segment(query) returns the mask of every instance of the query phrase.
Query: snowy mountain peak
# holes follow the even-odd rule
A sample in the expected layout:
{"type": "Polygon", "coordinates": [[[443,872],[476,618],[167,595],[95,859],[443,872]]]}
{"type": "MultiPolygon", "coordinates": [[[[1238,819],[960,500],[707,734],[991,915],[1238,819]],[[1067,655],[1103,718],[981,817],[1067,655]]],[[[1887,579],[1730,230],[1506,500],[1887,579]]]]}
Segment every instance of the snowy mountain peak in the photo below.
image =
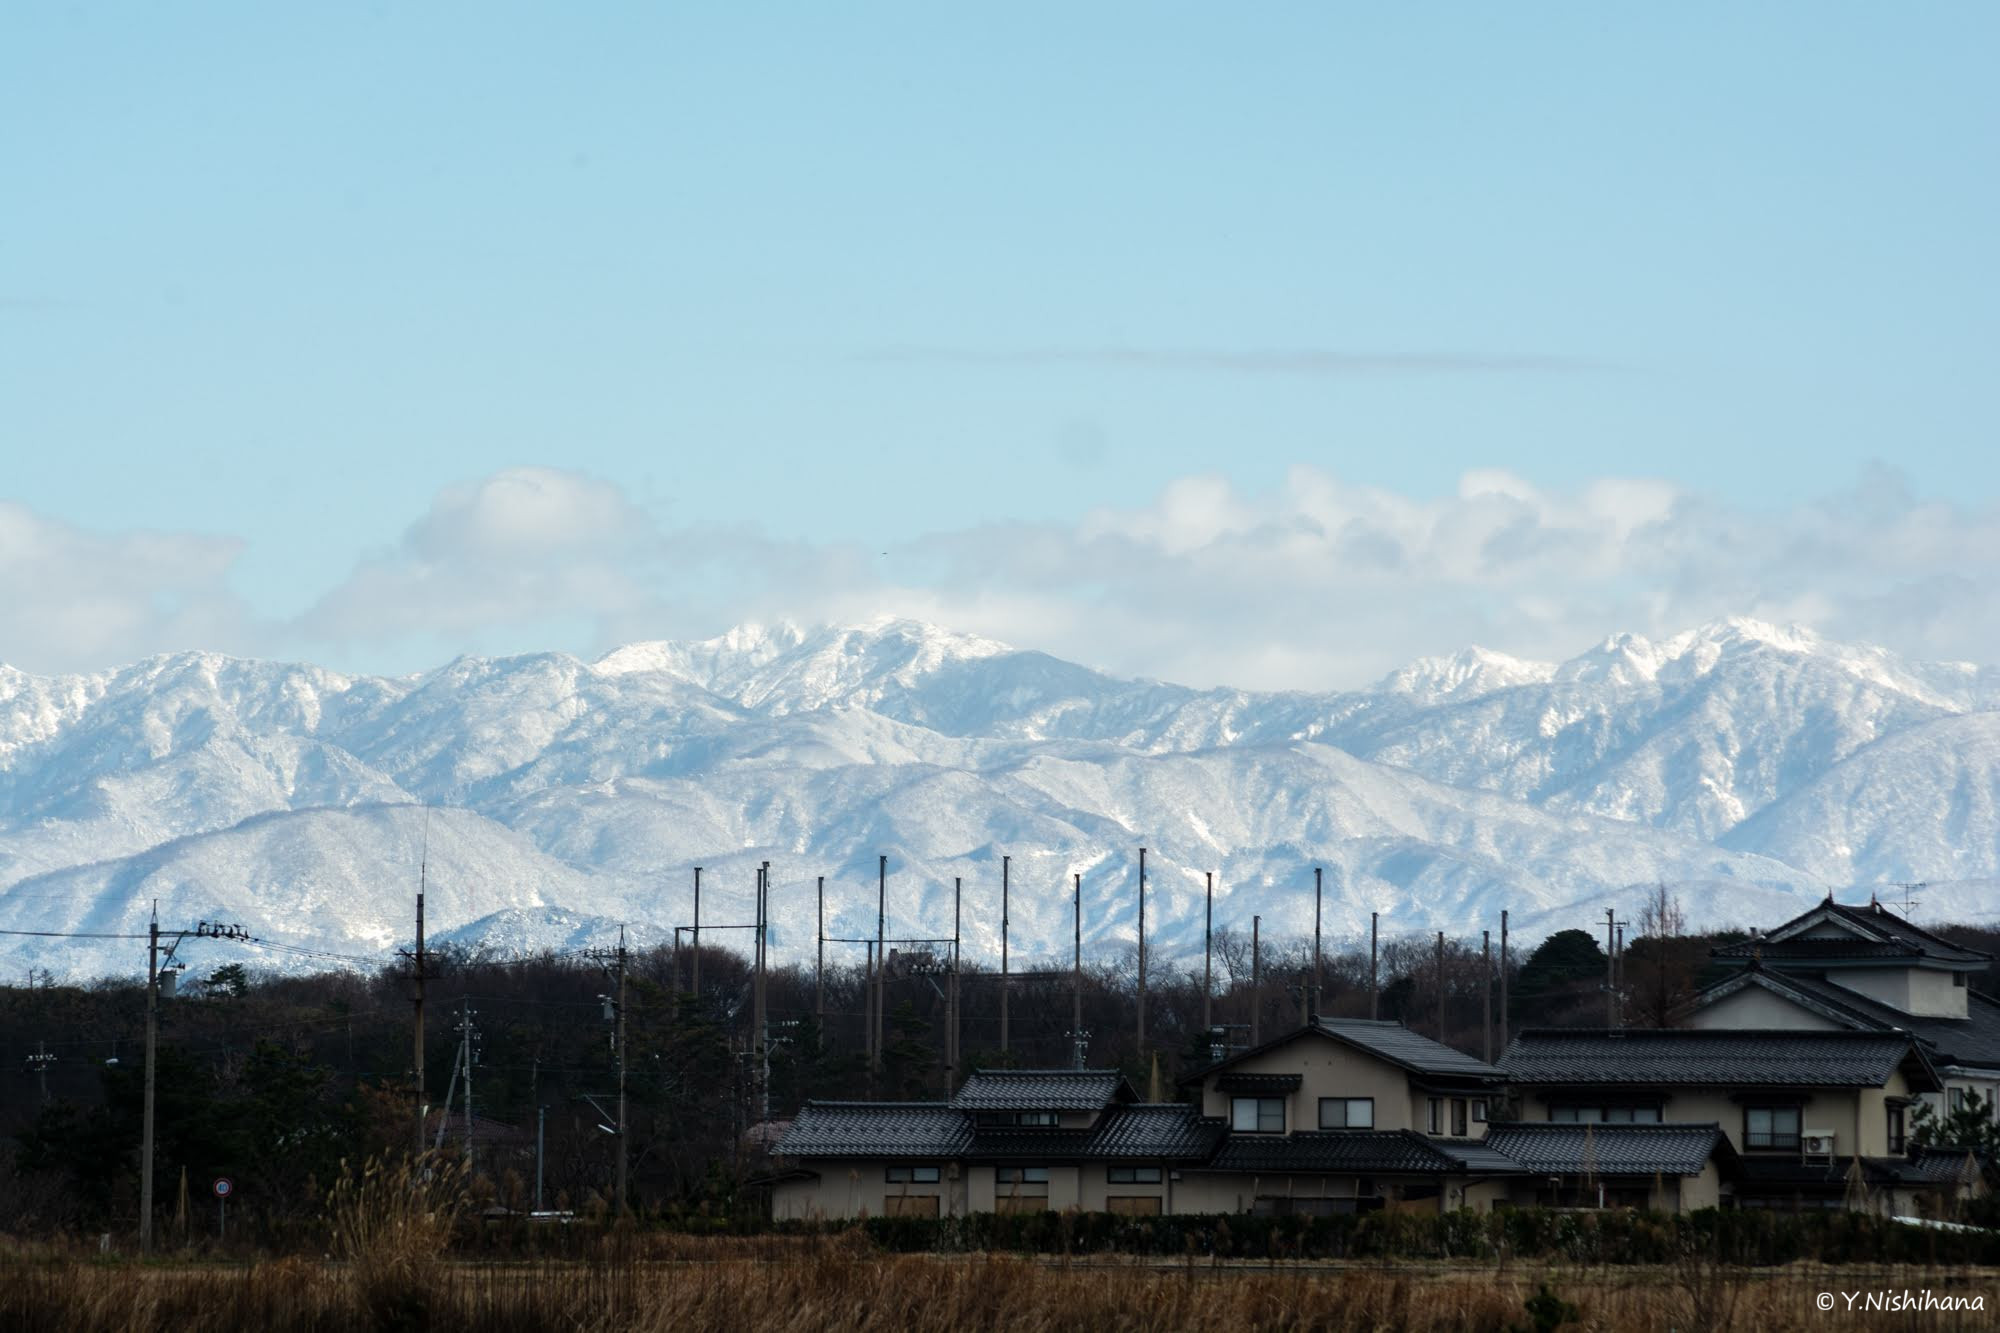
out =
{"type": "Polygon", "coordinates": [[[1371,687],[1373,692],[1407,695],[1420,702],[1464,701],[1518,685],[1549,682],[1557,670],[1556,664],[1527,660],[1473,646],[1449,656],[1420,658],[1394,671],[1371,687]]]}

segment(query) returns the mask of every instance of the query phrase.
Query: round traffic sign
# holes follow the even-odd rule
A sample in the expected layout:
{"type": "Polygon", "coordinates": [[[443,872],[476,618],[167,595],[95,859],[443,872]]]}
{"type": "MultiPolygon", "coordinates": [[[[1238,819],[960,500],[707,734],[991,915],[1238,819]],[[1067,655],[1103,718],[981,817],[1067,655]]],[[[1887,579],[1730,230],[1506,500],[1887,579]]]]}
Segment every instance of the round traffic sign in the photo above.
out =
{"type": "Polygon", "coordinates": [[[218,1198],[227,1198],[233,1190],[233,1182],[227,1177],[216,1179],[213,1185],[213,1191],[218,1198]]]}

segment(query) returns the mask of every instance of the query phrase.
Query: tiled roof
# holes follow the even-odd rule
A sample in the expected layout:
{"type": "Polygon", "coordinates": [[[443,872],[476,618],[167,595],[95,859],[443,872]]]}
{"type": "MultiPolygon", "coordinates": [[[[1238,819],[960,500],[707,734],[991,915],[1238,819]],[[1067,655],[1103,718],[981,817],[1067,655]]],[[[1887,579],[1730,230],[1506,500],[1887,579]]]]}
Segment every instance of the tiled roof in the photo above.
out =
{"type": "Polygon", "coordinates": [[[1195,1161],[1206,1158],[1225,1133],[1222,1120],[1202,1117],[1196,1108],[1183,1103],[1114,1106],[1090,1129],[1041,1129],[980,1126],[975,1128],[968,1156],[976,1160],[1037,1160],[1042,1161],[1160,1159],[1195,1161]]]}
{"type": "Polygon", "coordinates": [[[1396,1021],[1322,1017],[1316,1027],[1332,1036],[1368,1050],[1382,1058],[1419,1074],[1458,1075],[1499,1078],[1502,1072],[1493,1066],[1417,1033],[1396,1021]]]}
{"type": "Polygon", "coordinates": [[[1228,1072],[1217,1078],[1217,1089],[1222,1092],[1265,1094],[1280,1094],[1296,1090],[1302,1086],[1303,1078],[1298,1074],[1228,1072]]]}
{"type": "Polygon", "coordinates": [[[962,1155],[973,1142],[970,1118],[942,1103],[891,1103],[807,1102],[773,1150],[779,1155],[796,1158],[938,1158],[962,1155]]]}
{"type": "Polygon", "coordinates": [[[1102,1109],[1115,1099],[1129,1101],[1137,1098],[1121,1074],[1114,1070],[1001,1070],[974,1070],[949,1103],[959,1110],[982,1111],[1036,1110],[1062,1112],[1094,1112],[1102,1109]]]}
{"type": "Polygon", "coordinates": [[[1698,1175],[1720,1146],[1730,1156],[1727,1138],[1715,1124],[1592,1124],[1515,1122],[1490,1125],[1485,1143],[1531,1172],[1559,1174],[1645,1175],[1655,1174],[1698,1175]]]}
{"type": "Polygon", "coordinates": [[[1429,1140],[1431,1144],[1460,1162],[1468,1171],[1479,1174],[1515,1174],[1521,1169],[1520,1164],[1485,1140],[1445,1138],[1434,1138],[1429,1140]]]}
{"type": "Polygon", "coordinates": [[[1814,961],[1848,958],[1893,960],[1920,958],[1924,951],[1915,945],[1899,941],[1875,941],[1856,939],[1799,938],[1784,940],[1767,939],[1740,941],[1718,946],[1711,951],[1713,956],[1722,959],[1746,959],[1755,957],[1772,962],[1785,960],[1814,961]]]}
{"type": "Polygon", "coordinates": [[[1714,949],[1714,955],[1723,958],[1747,958],[1760,954],[1767,960],[1846,957],[1883,958],[1922,956],[1946,962],[1979,963],[1992,961],[1992,956],[1946,940],[1918,926],[1876,901],[1860,907],[1837,904],[1830,898],[1769,932],[1764,938],[1739,942],[1714,949]],[[1829,922],[1856,932],[1855,939],[1804,938],[1804,931],[1829,922]]]}
{"type": "Polygon", "coordinates": [[[1904,1179],[1912,1183],[1951,1185],[1969,1183],[1979,1178],[1987,1164],[1964,1148],[1919,1147],[1912,1149],[1903,1171],[1904,1179]]]}
{"type": "Polygon", "coordinates": [[[1533,1086],[1551,1084],[1788,1087],[1881,1087],[1912,1055],[1926,1073],[1914,1081],[1927,1086],[1936,1080],[1908,1034],[1870,1032],[1731,1029],[1654,1030],[1538,1029],[1523,1032],[1511,1042],[1500,1063],[1512,1081],[1533,1086]]]}
{"type": "Polygon", "coordinates": [[[1309,1024],[1180,1078],[1182,1084],[1193,1083],[1307,1036],[1325,1037],[1350,1045],[1417,1075],[1450,1080],[1501,1081],[1502,1070],[1414,1032],[1397,1021],[1322,1017],[1309,1024]]]}
{"type": "Polygon", "coordinates": [[[1793,998],[1857,1030],[1910,1031],[1927,1045],[1935,1063],[2000,1068],[2000,1002],[1973,990],[1967,993],[1968,1016],[1963,1019],[1910,1014],[1820,977],[1774,970],[1752,969],[1726,979],[1705,992],[1701,1002],[1711,1002],[1753,984],[1793,998]]]}
{"type": "Polygon", "coordinates": [[[1202,1170],[1266,1175],[1289,1174],[1466,1174],[1471,1169],[1483,1174],[1512,1169],[1498,1164],[1469,1168],[1467,1162],[1438,1143],[1412,1131],[1326,1131],[1275,1135],[1231,1134],[1202,1170]]]}

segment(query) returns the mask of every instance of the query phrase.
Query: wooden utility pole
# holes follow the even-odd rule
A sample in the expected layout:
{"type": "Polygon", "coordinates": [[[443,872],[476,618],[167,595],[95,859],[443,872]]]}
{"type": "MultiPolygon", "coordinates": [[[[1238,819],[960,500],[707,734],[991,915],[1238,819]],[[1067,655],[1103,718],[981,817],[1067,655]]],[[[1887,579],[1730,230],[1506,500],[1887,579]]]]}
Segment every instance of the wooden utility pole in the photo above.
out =
{"type": "Polygon", "coordinates": [[[701,937],[700,933],[701,911],[701,884],[702,866],[694,866],[692,944],[693,952],[692,975],[692,993],[698,999],[701,992],[701,937]]]}
{"type": "Polygon", "coordinates": [[[1370,985],[1370,1020],[1379,1020],[1379,911],[1371,911],[1370,985]]]}
{"type": "Polygon", "coordinates": [[[617,1095],[617,1125],[616,1212],[621,1217],[627,1213],[629,1205],[628,1180],[629,1138],[627,1112],[627,952],[624,927],[621,926],[616,956],[616,1039],[618,1072],[617,1095]]]}
{"type": "Polygon", "coordinates": [[[758,1079],[761,1091],[767,1081],[765,1076],[768,1068],[768,1033],[766,999],[766,942],[768,861],[757,867],[755,885],[753,1004],[752,1029],[754,1045],[753,1072],[758,1079]]]}
{"type": "Polygon", "coordinates": [[[876,977],[875,1032],[873,1047],[873,1068],[878,1074],[882,1069],[884,1038],[883,1027],[886,1004],[886,853],[878,856],[878,932],[876,946],[876,977]]]}
{"type": "Polygon", "coordinates": [[[1493,1058],[1492,1039],[1492,979],[1491,930],[1482,930],[1483,980],[1482,989],[1482,1059],[1490,1064],[1493,1058]]]}
{"type": "Polygon", "coordinates": [[[140,1216],[140,1245],[142,1256],[150,1254],[153,1234],[154,1166],[155,1066],[157,1023],[159,926],[156,899],[149,925],[143,1114],[140,1216]]]}
{"type": "Polygon", "coordinates": [[[1311,999],[1308,1009],[1308,1021],[1316,1021],[1319,1015],[1323,982],[1321,930],[1322,916],[1322,868],[1317,865],[1314,869],[1315,885],[1315,902],[1313,944],[1313,968],[1311,984],[1311,999]]]}
{"type": "Polygon", "coordinates": [[[1138,982],[1137,987],[1137,1048],[1143,1057],[1146,1039],[1145,1026],[1147,993],[1146,982],[1145,916],[1146,864],[1147,848],[1141,847],[1139,851],[1138,918],[1137,941],[1138,982]]]}
{"type": "Polygon", "coordinates": [[[1444,960],[1444,933],[1440,930],[1437,934],[1436,951],[1437,1028],[1436,1039],[1442,1044],[1445,1039],[1445,998],[1446,994],[1444,960]]]}
{"type": "Polygon", "coordinates": [[[1083,979],[1081,965],[1081,876],[1079,871],[1074,874],[1074,893],[1073,900],[1074,922],[1073,987],[1073,1005],[1072,1030],[1079,1034],[1082,1029],[1082,1013],[1083,979]]]}
{"type": "Polygon", "coordinates": [[[1501,916],[1500,949],[1500,984],[1499,1046],[1504,1055],[1509,1042],[1509,959],[1508,948],[1509,912],[1503,909],[1501,916]]]}
{"type": "Polygon", "coordinates": [[[1607,933],[1605,994],[1606,1000],[1606,1027],[1613,1030],[1617,1027],[1616,1015],[1615,962],[1616,951],[1614,910],[1608,907],[1605,912],[1607,933]]]}
{"type": "Polygon", "coordinates": [[[947,1086],[947,1100],[956,1089],[959,1077],[960,1043],[960,998],[959,965],[961,921],[962,877],[954,876],[954,931],[952,945],[948,1000],[949,1020],[949,1052],[947,1086]]]}
{"type": "Polygon", "coordinates": [[[1261,989],[1261,953],[1260,942],[1261,916],[1253,915],[1252,975],[1251,984],[1250,1045],[1254,1048],[1260,1044],[1262,994],[1261,989]]]}
{"type": "Polygon", "coordinates": [[[1010,1049],[1009,1007],[1011,986],[1009,959],[1009,921],[1010,857],[1003,855],[1002,862],[1003,871],[1001,929],[1001,972],[999,1006],[1000,1036],[1000,1049],[1004,1053],[1010,1049]]]}
{"type": "Polygon", "coordinates": [[[1202,1024],[1205,1039],[1212,1040],[1213,1027],[1212,1008],[1212,945],[1213,883],[1214,875],[1212,871],[1206,873],[1206,895],[1204,945],[1203,1004],[1202,1024]]]}
{"type": "Polygon", "coordinates": [[[420,888],[417,896],[415,946],[412,957],[414,988],[413,1011],[413,1076],[415,1111],[416,1151],[420,1156],[425,1149],[427,1110],[425,1103],[425,1039],[424,1018],[425,986],[428,974],[425,952],[425,891],[423,885],[427,875],[427,857],[426,864],[420,871],[420,888]]]}
{"type": "Polygon", "coordinates": [[[824,969],[825,926],[824,919],[824,874],[817,877],[817,942],[815,976],[815,1003],[816,1021],[820,1031],[819,1039],[824,1044],[825,1010],[824,969]]]}

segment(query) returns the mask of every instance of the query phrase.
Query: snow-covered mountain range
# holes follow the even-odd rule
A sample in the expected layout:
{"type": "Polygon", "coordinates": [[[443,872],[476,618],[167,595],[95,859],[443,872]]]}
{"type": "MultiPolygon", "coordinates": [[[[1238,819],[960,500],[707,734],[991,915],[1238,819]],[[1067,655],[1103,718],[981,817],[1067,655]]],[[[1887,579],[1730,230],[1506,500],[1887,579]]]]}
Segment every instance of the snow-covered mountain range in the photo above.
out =
{"type": "MultiPolygon", "coordinates": [[[[1826,892],[1924,880],[1922,916],[1990,919],[2000,900],[2000,669],[1924,662],[1751,621],[1730,619],[1659,641],[1621,634],[1560,665],[1475,650],[1413,663],[1364,691],[1261,694],[1116,678],[1047,655],[904,620],[820,629],[745,627],[704,643],[635,643],[592,663],[559,654],[460,660],[414,678],[351,677],[309,666],[183,652],[88,676],[34,676],[0,667],[0,929],[115,933],[141,930],[154,899],[167,926],[222,919],[278,941],[383,960],[406,940],[422,862],[433,932],[508,948],[600,942],[623,921],[646,943],[689,921],[692,867],[704,866],[704,918],[712,927],[750,920],[755,865],[773,863],[773,952],[800,957],[813,948],[816,876],[826,876],[829,933],[874,934],[877,854],[888,854],[891,935],[950,934],[954,877],[961,878],[968,953],[997,953],[1000,856],[1012,856],[1012,939],[1017,959],[1067,946],[1070,875],[1084,874],[1086,949],[1121,952],[1135,936],[1137,848],[1149,847],[1148,941],[1160,957],[1199,949],[1204,871],[1216,872],[1216,923],[1282,938],[1310,930],[1313,866],[1326,867],[1326,932],[1351,938],[1379,910],[1387,930],[1477,932],[1507,907],[1525,936],[1594,920],[1664,879],[1700,922],[1770,923],[1826,892]]],[[[0,966],[68,974],[131,973],[144,962],[133,942],[0,935],[0,966]]],[[[254,962],[299,966],[302,955],[265,954],[254,962]]]]}

